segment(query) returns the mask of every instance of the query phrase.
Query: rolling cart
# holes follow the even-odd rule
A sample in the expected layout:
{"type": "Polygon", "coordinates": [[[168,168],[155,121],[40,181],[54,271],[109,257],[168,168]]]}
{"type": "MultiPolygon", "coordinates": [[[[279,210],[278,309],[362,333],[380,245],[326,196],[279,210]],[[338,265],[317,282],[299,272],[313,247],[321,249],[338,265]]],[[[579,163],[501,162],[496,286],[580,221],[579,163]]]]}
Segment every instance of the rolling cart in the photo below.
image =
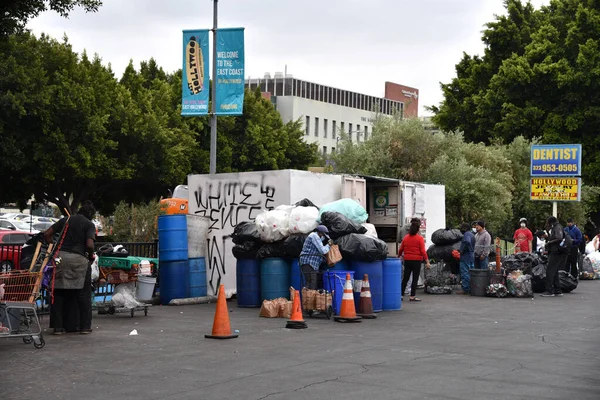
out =
{"type": "MultiPolygon", "coordinates": [[[[309,317],[320,315],[325,315],[327,319],[331,319],[334,313],[334,309],[333,305],[334,297],[331,292],[325,290],[323,283],[324,276],[323,271],[314,271],[312,268],[303,270],[301,267],[300,271],[301,275],[301,285],[303,289],[301,291],[302,311],[307,313],[309,317]],[[308,292],[313,290],[316,292],[308,292]]],[[[329,287],[334,287],[331,283],[329,287]]]]}
{"type": "Polygon", "coordinates": [[[40,295],[40,288],[43,272],[33,272],[16,270],[12,272],[0,275],[0,322],[2,326],[0,329],[0,338],[21,338],[25,344],[33,344],[36,349],[42,349],[45,345],[41,325],[36,310],[36,301],[40,295]]]}
{"type": "Polygon", "coordinates": [[[129,270],[117,269],[102,266],[99,268],[100,278],[106,283],[101,286],[97,286],[95,296],[103,298],[102,302],[96,302],[97,309],[99,315],[111,315],[123,313],[129,313],[132,318],[134,317],[136,312],[144,312],[144,316],[148,316],[148,310],[151,304],[145,304],[134,307],[115,307],[109,298],[114,294],[114,290],[119,284],[136,283],[138,270],[134,264],[129,270]]]}

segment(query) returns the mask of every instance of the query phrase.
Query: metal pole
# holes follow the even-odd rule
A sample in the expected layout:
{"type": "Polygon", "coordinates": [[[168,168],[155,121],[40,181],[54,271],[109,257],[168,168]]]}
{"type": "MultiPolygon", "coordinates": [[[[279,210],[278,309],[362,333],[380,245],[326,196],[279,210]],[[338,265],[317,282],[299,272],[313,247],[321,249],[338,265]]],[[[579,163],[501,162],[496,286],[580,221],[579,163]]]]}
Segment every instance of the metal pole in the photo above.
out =
{"type": "Polygon", "coordinates": [[[214,0],[213,7],[213,43],[212,66],[211,104],[211,128],[210,151],[210,167],[209,174],[216,174],[217,170],[217,126],[216,103],[216,92],[217,70],[217,65],[216,61],[217,55],[217,36],[218,4],[218,0],[214,0]]]}
{"type": "Polygon", "coordinates": [[[559,204],[555,201],[552,203],[553,207],[552,215],[557,218],[558,217],[557,208],[557,204],[559,204]]]}

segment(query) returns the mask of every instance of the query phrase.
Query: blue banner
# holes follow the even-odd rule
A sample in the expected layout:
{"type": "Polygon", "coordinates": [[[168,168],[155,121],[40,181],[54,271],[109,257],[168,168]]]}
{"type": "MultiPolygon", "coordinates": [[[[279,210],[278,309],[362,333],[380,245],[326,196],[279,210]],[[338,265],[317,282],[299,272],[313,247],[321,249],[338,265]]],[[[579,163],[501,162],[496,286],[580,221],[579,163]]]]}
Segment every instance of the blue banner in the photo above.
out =
{"type": "Polygon", "coordinates": [[[209,72],[210,68],[209,57],[209,41],[208,30],[183,30],[183,56],[182,79],[182,110],[181,114],[184,116],[200,116],[207,115],[209,110],[209,72]]]}
{"type": "Polygon", "coordinates": [[[581,144],[567,144],[565,145],[532,145],[531,154],[531,176],[581,176],[582,148],[581,144]]]}
{"type": "Polygon", "coordinates": [[[216,115],[241,115],[243,110],[245,74],[244,65],[244,28],[217,29],[217,55],[216,59],[217,65],[216,88],[216,115]]]}

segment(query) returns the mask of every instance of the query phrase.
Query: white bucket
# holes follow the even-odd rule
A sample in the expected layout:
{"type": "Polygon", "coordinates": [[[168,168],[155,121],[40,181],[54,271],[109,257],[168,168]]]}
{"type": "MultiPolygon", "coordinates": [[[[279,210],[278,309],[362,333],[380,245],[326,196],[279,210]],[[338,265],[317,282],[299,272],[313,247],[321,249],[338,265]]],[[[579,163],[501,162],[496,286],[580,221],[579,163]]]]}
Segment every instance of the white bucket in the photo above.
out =
{"type": "Polygon", "coordinates": [[[156,278],[147,276],[138,276],[136,291],[136,299],[143,301],[148,301],[152,300],[152,295],[153,297],[154,290],[156,283],[156,278]]]}

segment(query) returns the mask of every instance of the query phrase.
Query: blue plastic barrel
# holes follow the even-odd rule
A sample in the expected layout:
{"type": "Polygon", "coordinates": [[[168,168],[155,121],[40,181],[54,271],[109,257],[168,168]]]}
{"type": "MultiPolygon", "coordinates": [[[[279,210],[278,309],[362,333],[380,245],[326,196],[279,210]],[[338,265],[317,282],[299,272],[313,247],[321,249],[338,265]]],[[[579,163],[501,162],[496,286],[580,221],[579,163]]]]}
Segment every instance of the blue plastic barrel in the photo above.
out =
{"type": "Polygon", "coordinates": [[[302,288],[301,273],[299,262],[299,259],[292,259],[291,264],[291,269],[290,273],[291,273],[290,279],[291,285],[295,290],[299,290],[301,292],[302,288]]]}
{"type": "MultiPolygon", "coordinates": [[[[370,289],[372,300],[373,312],[382,312],[383,291],[382,261],[368,262],[352,260],[352,269],[355,273],[355,279],[359,280],[363,279],[364,274],[368,274],[368,277],[370,285],[370,289]]],[[[360,299],[360,292],[354,292],[355,303],[357,310],[360,299]]]]}
{"type": "Polygon", "coordinates": [[[205,257],[195,258],[189,259],[189,297],[203,297],[207,296],[207,285],[206,268],[205,257]]]}
{"type": "Polygon", "coordinates": [[[159,259],[161,263],[164,261],[180,261],[188,259],[188,246],[186,214],[179,214],[177,215],[162,215],[158,217],[159,254],[159,259]]]}
{"type": "Polygon", "coordinates": [[[253,308],[260,307],[262,303],[261,298],[260,271],[260,261],[252,259],[237,259],[236,266],[237,297],[238,307],[247,308],[253,308]]]}
{"type": "Polygon", "coordinates": [[[289,298],[289,293],[291,266],[288,260],[281,258],[266,258],[261,261],[260,269],[261,291],[261,300],[271,300],[277,298],[289,298]]]}
{"type": "Polygon", "coordinates": [[[330,272],[331,270],[336,271],[346,271],[351,270],[351,266],[350,263],[343,259],[342,260],[336,263],[333,267],[329,268],[330,272]]]}
{"type": "Polygon", "coordinates": [[[350,274],[350,278],[352,279],[352,285],[354,285],[354,271],[330,270],[323,273],[323,286],[325,290],[330,291],[334,291],[333,299],[332,303],[335,315],[339,315],[340,311],[345,282],[347,274],[350,274]]]}
{"type": "Polygon", "coordinates": [[[402,296],[401,290],[402,274],[402,264],[401,259],[393,257],[389,257],[383,261],[383,294],[382,309],[385,311],[401,310],[402,296]]]}
{"type": "Polygon", "coordinates": [[[189,264],[188,259],[184,261],[169,261],[167,262],[161,261],[159,273],[160,299],[162,304],[167,305],[172,299],[189,298],[189,264]]]}

